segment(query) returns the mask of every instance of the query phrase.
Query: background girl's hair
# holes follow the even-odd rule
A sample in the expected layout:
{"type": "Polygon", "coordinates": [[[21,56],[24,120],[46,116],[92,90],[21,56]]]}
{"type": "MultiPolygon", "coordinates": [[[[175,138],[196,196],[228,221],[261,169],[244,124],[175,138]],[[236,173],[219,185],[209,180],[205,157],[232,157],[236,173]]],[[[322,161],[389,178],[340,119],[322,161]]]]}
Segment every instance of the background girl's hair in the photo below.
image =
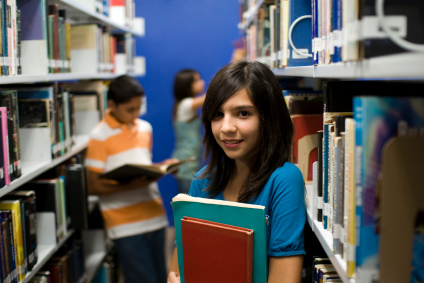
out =
{"type": "Polygon", "coordinates": [[[189,97],[193,97],[193,95],[192,86],[195,80],[195,76],[198,72],[192,69],[183,69],[176,74],[174,81],[173,91],[174,95],[175,102],[173,108],[173,116],[175,119],[176,111],[176,110],[180,102],[185,98],[189,97]]]}
{"type": "Polygon", "coordinates": [[[259,134],[259,151],[252,161],[251,172],[244,184],[238,199],[239,202],[248,202],[259,194],[272,173],[290,160],[293,131],[293,125],[281,89],[276,78],[269,68],[258,62],[251,62],[239,61],[228,65],[221,69],[212,80],[208,88],[201,116],[205,131],[203,142],[205,146],[205,158],[210,157],[210,161],[206,168],[199,178],[211,178],[211,183],[206,189],[212,197],[218,195],[226,186],[230,180],[235,168],[235,162],[227,156],[215,140],[211,127],[211,122],[219,109],[229,98],[241,89],[245,88],[250,99],[257,109],[260,121],[259,134]]]}

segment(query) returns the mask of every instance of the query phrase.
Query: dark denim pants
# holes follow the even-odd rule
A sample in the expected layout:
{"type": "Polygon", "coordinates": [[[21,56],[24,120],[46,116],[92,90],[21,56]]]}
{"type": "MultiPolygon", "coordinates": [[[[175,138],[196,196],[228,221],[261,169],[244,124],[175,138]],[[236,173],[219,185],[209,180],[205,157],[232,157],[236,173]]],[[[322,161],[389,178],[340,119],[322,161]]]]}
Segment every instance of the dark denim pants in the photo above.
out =
{"type": "Polygon", "coordinates": [[[117,250],[119,259],[124,275],[125,283],[165,283],[167,278],[164,253],[165,229],[160,229],[160,230],[138,235],[118,239],[114,240],[115,245],[117,250]]]}

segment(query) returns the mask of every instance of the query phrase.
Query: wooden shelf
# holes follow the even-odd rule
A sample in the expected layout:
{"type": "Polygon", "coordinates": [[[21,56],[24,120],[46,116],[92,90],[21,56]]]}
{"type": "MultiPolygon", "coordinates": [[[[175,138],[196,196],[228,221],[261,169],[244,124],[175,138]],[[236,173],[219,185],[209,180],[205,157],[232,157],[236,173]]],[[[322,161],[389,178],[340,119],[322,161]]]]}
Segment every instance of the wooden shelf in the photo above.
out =
{"type": "Polygon", "coordinates": [[[294,76],[305,77],[324,78],[347,79],[391,79],[424,80],[424,53],[419,53],[411,52],[409,53],[397,54],[373,58],[355,62],[339,62],[334,64],[314,66],[278,68],[280,69],[271,69],[276,76],[294,76]]]}
{"type": "Polygon", "coordinates": [[[71,151],[60,157],[55,159],[51,162],[22,162],[22,176],[12,182],[8,185],[0,189],[0,197],[5,195],[12,191],[46,171],[58,165],[86,148],[89,140],[89,135],[80,135],[82,136],[77,136],[75,145],[71,151]]]}
{"type": "MultiPolygon", "coordinates": [[[[56,3],[60,4],[60,6],[66,9],[68,18],[72,18],[75,17],[84,19],[85,22],[94,21],[102,23],[108,25],[112,28],[114,33],[130,33],[134,35],[139,37],[144,36],[144,31],[139,31],[126,26],[115,22],[111,19],[103,14],[98,13],[93,9],[89,9],[85,6],[78,3],[73,0],[56,0],[56,3]]],[[[144,28],[141,29],[144,30],[144,28]]]]}
{"type": "Polygon", "coordinates": [[[37,246],[38,254],[38,259],[37,264],[36,264],[31,272],[27,273],[25,279],[20,283],[28,283],[32,278],[48,261],[53,255],[71,236],[74,232],[74,230],[69,230],[67,235],[58,243],[55,245],[39,245],[37,246]]]}
{"type": "MultiPolygon", "coordinates": [[[[101,79],[107,80],[115,78],[123,74],[103,73],[59,73],[57,74],[35,75],[30,75],[0,76],[0,85],[3,84],[29,83],[44,82],[71,81],[78,80],[101,79]]],[[[127,74],[134,77],[140,77],[146,74],[127,74]]]]}

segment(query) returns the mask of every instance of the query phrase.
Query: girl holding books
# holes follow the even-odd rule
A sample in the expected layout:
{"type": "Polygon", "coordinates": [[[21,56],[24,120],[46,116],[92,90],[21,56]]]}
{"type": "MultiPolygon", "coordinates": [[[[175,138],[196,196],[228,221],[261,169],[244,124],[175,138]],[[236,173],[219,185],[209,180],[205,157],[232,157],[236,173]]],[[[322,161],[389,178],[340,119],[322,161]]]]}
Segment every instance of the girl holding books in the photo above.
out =
{"type": "MultiPolygon", "coordinates": [[[[289,162],[293,132],[293,126],[279,85],[273,73],[264,65],[258,62],[249,62],[241,61],[227,65],[215,75],[208,88],[201,118],[205,129],[204,143],[205,147],[205,156],[210,156],[209,164],[198,172],[192,182],[190,190],[190,196],[264,205],[267,218],[267,249],[269,268],[268,283],[283,282],[300,282],[304,254],[303,230],[306,219],[306,213],[304,197],[304,184],[301,172],[297,167],[289,162]]],[[[170,267],[169,282],[179,282],[178,273],[178,262],[176,250],[170,267]]]]}
{"type": "Polygon", "coordinates": [[[185,69],[178,72],[174,81],[174,94],[175,102],[173,112],[173,121],[176,138],[176,146],[173,157],[179,160],[183,160],[191,157],[195,157],[196,161],[187,163],[181,166],[176,175],[178,183],[179,192],[188,194],[193,177],[200,168],[200,162],[201,142],[200,129],[201,123],[196,111],[203,105],[205,98],[205,94],[201,95],[204,91],[204,82],[197,71],[190,69],[185,69]]]}

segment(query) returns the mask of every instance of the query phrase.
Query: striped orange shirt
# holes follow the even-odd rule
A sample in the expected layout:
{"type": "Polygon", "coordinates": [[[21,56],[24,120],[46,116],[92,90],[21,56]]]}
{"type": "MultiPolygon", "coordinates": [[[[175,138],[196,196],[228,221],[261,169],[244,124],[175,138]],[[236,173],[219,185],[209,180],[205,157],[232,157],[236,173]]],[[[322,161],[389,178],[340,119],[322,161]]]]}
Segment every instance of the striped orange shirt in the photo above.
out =
{"type": "MultiPolygon", "coordinates": [[[[89,171],[100,173],[109,171],[127,163],[145,164],[148,165],[152,164],[151,156],[152,140],[152,128],[149,122],[137,118],[132,126],[121,124],[108,112],[106,116],[92,132],[90,136],[85,163],[89,171]]],[[[111,239],[115,239],[150,232],[166,227],[168,224],[160,193],[156,182],[146,187],[134,190],[121,192],[103,196],[99,196],[100,206],[108,234],[111,239]]]]}

